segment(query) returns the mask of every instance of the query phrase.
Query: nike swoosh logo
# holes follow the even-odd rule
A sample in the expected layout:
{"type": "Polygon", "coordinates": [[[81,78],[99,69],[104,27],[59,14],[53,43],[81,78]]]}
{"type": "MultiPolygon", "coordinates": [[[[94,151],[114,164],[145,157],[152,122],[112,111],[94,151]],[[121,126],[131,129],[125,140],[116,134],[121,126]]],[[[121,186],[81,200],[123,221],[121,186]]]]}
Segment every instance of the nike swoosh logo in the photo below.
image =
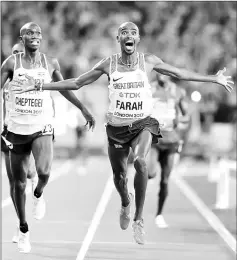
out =
{"type": "Polygon", "coordinates": [[[22,76],[26,74],[18,74],[18,76],[22,76]]]}
{"type": "Polygon", "coordinates": [[[120,77],[116,79],[113,79],[114,82],[118,81],[118,80],[123,78],[124,77],[120,77]]]}

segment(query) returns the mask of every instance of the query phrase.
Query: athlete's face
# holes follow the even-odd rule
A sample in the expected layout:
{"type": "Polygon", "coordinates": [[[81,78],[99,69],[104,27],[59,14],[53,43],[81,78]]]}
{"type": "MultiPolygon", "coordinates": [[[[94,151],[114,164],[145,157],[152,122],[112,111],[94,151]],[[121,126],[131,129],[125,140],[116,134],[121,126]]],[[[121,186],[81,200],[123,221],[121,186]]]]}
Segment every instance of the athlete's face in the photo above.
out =
{"type": "Polygon", "coordinates": [[[140,41],[139,31],[137,26],[135,24],[131,23],[127,23],[119,28],[117,39],[121,46],[121,50],[126,52],[128,54],[132,54],[136,50],[137,46],[140,41]]]}
{"type": "Polygon", "coordinates": [[[41,29],[38,25],[30,25],[24,30],[21,38],[23,43],[24,43],[25,47],[31,49],[31,50],[35,50],[39,49],[42,38],[41,29]]]}

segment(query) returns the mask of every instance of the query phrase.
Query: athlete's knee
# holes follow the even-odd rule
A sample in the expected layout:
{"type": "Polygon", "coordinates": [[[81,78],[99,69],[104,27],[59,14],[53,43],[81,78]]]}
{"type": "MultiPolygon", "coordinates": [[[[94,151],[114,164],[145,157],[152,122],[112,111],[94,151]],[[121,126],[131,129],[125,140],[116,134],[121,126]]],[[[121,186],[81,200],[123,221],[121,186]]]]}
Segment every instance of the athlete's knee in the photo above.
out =
{"type": "Polygon", "coordinates": [[[27,185],[27,181],[15,180],[14,183],[14,189],[20,191],[20,192],[24,192],[26,188],[27,185]]]}
{"type": "Polygon", "coordinates": [[[114,181],[117,185],[122,186],[126,185],[127,183],[127,175],[126,171],[121,171],[117,172],[113,172],[113,175],[114,181]]]}
{"type": "Polygon", "coordinates": [[[146,162],[145,157],[139,156],[137,156],[134,161],[134,166],[137,172],[142,173],[147,173],[147,166],[146,162]]]}
{"type": "Polygon", "coordinates": [[[41,163],[41,164],[36,165],[36,169],[38,176],[49,176],[51,168],[49,163],[45,164],[41,163]]]}
{"type": "Polygon", "coordinates": [[[30,179],[31,179],[35,176],[36,172],[35,170],[29,170],[27,174],[27,178],[30,179]]]}

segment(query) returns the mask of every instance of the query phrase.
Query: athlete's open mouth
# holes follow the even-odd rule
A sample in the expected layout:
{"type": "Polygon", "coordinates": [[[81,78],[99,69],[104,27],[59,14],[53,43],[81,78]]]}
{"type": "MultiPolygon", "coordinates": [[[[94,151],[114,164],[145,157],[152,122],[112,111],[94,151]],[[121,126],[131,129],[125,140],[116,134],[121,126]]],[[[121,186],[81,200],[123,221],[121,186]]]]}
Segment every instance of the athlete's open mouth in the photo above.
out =
{"type": "Polygon", "coordinates": [[[128,42],[126,42],[125,45],[126,47],[130,47],[134,46],[134,42],[130,41],[128,42]]]}
{"type": "Polygon", "coordinates": [[[41,42],[38,40],[31,40],[30,43],[32,44],[37,45],[41,42]]]}

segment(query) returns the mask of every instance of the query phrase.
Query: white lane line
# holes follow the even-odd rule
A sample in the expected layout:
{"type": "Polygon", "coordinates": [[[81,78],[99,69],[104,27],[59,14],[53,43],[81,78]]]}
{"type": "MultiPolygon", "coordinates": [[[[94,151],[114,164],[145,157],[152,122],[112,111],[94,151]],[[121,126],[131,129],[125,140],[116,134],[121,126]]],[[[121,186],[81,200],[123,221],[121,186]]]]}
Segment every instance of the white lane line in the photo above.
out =
{"type": "Polygon", "coordinates": [[[91,223],[91,224],[88,229],[87,233],[82,243],[82,245],[77,255],[77,256],[76,260],[83,260],[86,255],[86,254],[91,243],[98,226],[103,215],[107,205],[111,197],[114,187],[112,173],[111,175],[107,181],[105,188],[100,200],[93,217],[91,223]]]}
{"type": "MultiPolygon", "coordinates": [[[[72,168],[72,160],[67,160],[64,164],[57,168],[52,171],[49,181],[49,183],[54,181],[58,179],[60,177],[68,173],[70,168],[71,166],[72,168]]],[[[6,207],[7,206],[11,205],[12,203],[11,197],[8,197],[8,198],[2,201],[2,209],[6,207]]],[[[31,187],[28,186],[26,190],[26,194],[32,193],[31,192],[31,187]]]]}
{"type": "Polygon", "coordinates": [[[216,231],[229,247],[230,249],[236,253],[236,240],[231,233],[227,230],[223,224],[219,219],[204,203],[199,197],[196,192],[192,189],[182,177],[175,173],[171,175],[171,178],[180,190],[190,201],[196,208],[199,212],[207,221],[212,228],[216,231]]]}
{"type": "MultiPolygon", "coordinates": [[[[162,242],[152,242],[146,241],[146,246],[172,246],[176,246],[188,248],[207,247],[210,249],[210,247],[217,247],[217,244],[212,244],[208,243],[202,244],[204,243],[182,243],[162,242]]],[[[67,240],[69,241],[63,240],[45,240],[41,241],[35,240],[31,240],[31,243],[34,244],[41,244],[45,245],[50,244],[75,245],[79,245],[83,243],[83,241],[75,241],[67,240]]],[[[90,244],[92,245],[110,245],[114,246],[119,245],[123,246],[125,245],[134,246],[134,248],[137,248],[137,244],[133,242],[118,242],[100,241],[95,241],[90,244]]],[[[12,244],[12,241],[10,240],[6,240],[1,242],[3,243],[1,244],[12,244]]]]}

